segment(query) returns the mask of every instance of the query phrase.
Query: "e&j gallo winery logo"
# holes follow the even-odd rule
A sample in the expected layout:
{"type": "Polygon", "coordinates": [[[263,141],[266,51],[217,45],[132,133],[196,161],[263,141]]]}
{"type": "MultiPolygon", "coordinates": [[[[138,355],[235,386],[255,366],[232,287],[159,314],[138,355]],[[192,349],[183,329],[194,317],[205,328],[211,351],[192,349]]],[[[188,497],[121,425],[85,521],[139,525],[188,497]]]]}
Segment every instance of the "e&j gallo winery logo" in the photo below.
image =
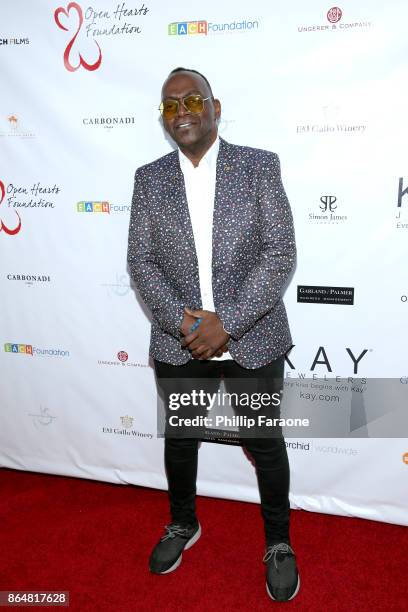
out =
{"type": "Polygon", "coordinates": [[[213,22],[205,20],[195,21],[189,21],[173,22],[168,25],[168,35],[176,37],[193,36],[217,34],[226,34],[245,33],[249,31],[258,30],[260,23],[258,19],[243,19],[241,20],[234,20],[226,22],[213,22]]]}
{"type": "Polygon", "coordinates": [[[153,434],[146,432],[141,432],[133,428],[133,424],[136,418],[128,415],[120,416],[120,425],[114,426],[102,426],[102,433],[107,434],[119,435],[124,436],[128,436],[151,439],[153,438],[153,434]]]}
{"type": "Polygon", "coordinates": [[[356,116],[356,110],[352,107],[341,107],[339,104],[330,102],[322,106],[308,108],[302,107],[299,111],[303,114],[296,122],[295,126],[297,135],[305,137],[328,137],[332,136],[357,137],[366,133],[367,127],[367,122],[364,116],[356,116]]]}
{"type": "Polygon", "coordinates": [[[96,39],[102,37],[117,37],[132,35],[138,35],[142,33],[142,18],[148,14],[149,8],[143,3],[138,6],[128,7],[125,2],[117,4],[115,10],[102,10],[94,6],[88,6],[85,10],[76,2],[71,2],[65,7],[57,7],[54,12],[54,19],[58,28],[67,32],[72,36],[65,49],[63,57],[64,65],[68,71],[73,72],[81,67],[88,71],[95,71],[102,65],[102,50],[96,39]],[[75,44],[76,54],[72,52],[75,44]]]}
{"type": "Polygon", "coordinates": [[[334,6],[328,9],[325,16],[325,20],[323,20],[319,23],[298,25],[298,32],[312,32],[345,31],[367,29],[371,26],[371,22],[357,16],[356,12],[354,11],[350,18],[345,18],[348,20],[343,20],[343,10],[339,7],[334,6]]]}

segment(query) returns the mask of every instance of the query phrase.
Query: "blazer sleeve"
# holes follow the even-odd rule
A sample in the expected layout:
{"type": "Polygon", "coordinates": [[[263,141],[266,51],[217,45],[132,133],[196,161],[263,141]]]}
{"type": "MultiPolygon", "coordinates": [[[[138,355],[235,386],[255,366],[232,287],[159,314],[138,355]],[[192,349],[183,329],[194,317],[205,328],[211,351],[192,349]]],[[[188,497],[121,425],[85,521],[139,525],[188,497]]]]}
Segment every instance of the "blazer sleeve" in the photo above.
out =
{"type": "Polygon", "coordinates": [[[139,168],[135,174],[134,188],[131,208],[127,258],[131,275],[144,301],[158,321],[162,329],[175,337],[180,339],[180,328],[184,315],[184,308],[185,304],[181,301],[167,281],[158,263],[152,246],[151,233],[151,221],[149,211],[149,203],[143,185],[143,178],[139,168]]]}
{"type": "Polygon", "coordinates": [[[296,253],[293,219],[288,200],[282,183],[279,158],[276,154],[272,153],[267,156],[259,181],[258,202],[261,219],[261,227],[262,245],[257,264],[251,270],[246,277],[240,289],[234,302],[220,304],[217,309],[217,313],[222,321],[225,329],[229,332],[233,339],[237,340],[252,327],[261,317],[270,312],[281,298],[289,274],[295,263],[296,253]]]}

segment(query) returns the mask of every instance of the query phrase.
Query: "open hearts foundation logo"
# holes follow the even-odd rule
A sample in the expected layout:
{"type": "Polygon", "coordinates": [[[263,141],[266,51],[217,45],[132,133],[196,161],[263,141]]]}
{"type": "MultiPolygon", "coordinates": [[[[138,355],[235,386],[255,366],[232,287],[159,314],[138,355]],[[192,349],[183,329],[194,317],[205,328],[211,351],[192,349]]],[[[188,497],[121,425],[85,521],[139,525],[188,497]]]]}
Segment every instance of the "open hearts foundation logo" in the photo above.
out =
{"type": "Polygon", "coordinates": [[[55,22],[58,27],[63,30],[72,33],[74,27],[73,23],[77,22],[77,28],[75,33],[66,48],[64,54],[64,65],[67,70],[73,73],[81,67],[89,71],[94,71],[98,69],[102,62],[102,53],[99,44],[94,40],[99,52],[99,58],[93,63],[88,63],[84,58],[81,53],[78,53],[79,57],[79,63],[76,65],[72,65],[70,56],[73,46],[82,26],[84,21],[82,8],[77,2],[70,2],[67,7],[68,8],[59,7],[55,10],[54,15],[55,22]],[[61,22],[62,15],[69,28],[61,22]],[[75,14],[77,18],[75,20],[75,14]]]}
{"type": "Polygon", "coordinates": [[[17,224],[14,228],[10,228],[9,226],[5,224],[1,218],[1,206],[4,200],[5,196],[5,188],[4,184],[0,179],[0,232],[4,231],[5,234],[12,235],[16,235],[21,229],[22,224],[21,219],[17,211],[14,211],[17,216],[18,220],[17,224]]]}

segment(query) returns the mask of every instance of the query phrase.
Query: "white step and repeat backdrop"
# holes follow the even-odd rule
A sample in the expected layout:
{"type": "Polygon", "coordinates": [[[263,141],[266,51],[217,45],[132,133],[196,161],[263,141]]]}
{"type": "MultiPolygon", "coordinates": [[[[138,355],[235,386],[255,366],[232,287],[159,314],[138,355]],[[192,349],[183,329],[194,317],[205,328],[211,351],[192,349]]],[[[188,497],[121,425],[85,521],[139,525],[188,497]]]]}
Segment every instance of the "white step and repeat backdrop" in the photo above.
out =
{"type": "MultiPolygon", "coordinates": [[[[268,0],[207,2],[197,7],[185,0],[64,2],[45,0],[2,0],[0,7],[0,279],[1,301],[0,334],[0,466],[163,488],[162,441],[156,437],[156,388],[148,356],[149,316],[132,289],[126,266],[127,235],[134,169],[172,150],[162,131],[158,110],[162,82],[170,70],[180,65],[195,68],[207,75],[224,107],[219,133],[228,141],[276,151],[280,155],[284,184],[294,212],[299,257],[296,271],[285,297],[295,344],[287,358],[287,377],[300,402],[312,402],[315,390],[328,410],[333,410],[334,383],[353,395],[355,408],[343,437],[287,438],[292,473],[291,506],[408,525],[408,444],[404,425],[382,429],[383,415],[407,409],[402,392],[408,389],[408,278],[407,273],[408,199],[407,110],[408,3],[343,0],[338,7],[322,1],[281,3],[268,0]],[[380,399],[372,415],[364,380],[394,380],[395,394],[371,393],[380,399]]],[[[238,445],[203,443],[200,453],[199,493],[255,502],[258,498],[253,469],[238,445]]]]}

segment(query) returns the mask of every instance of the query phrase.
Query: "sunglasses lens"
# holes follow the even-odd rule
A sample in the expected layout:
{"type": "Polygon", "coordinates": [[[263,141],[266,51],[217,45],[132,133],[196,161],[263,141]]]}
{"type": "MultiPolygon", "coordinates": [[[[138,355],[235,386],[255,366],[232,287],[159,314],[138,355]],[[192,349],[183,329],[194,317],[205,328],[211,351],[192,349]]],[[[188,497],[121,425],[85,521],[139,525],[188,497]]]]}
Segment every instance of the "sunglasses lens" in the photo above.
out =
{"type": "Polygon", "coordinates": [[[161,103],[160,108],[162,115],[167,119],[169,119],[175,116],[178,110],[178,104],[179,104],[177,100],[167,99],[169,100],[165,100],[161,103]]]}
{"type": "Polygon", "coordinates": [[[184,100],[184,104],[188,111],[193,113],[198,114],[202,112],[204,108],[204,102],[202,97],[198,95],[189,95],[191,96],[187,96],[184,100]]]}

